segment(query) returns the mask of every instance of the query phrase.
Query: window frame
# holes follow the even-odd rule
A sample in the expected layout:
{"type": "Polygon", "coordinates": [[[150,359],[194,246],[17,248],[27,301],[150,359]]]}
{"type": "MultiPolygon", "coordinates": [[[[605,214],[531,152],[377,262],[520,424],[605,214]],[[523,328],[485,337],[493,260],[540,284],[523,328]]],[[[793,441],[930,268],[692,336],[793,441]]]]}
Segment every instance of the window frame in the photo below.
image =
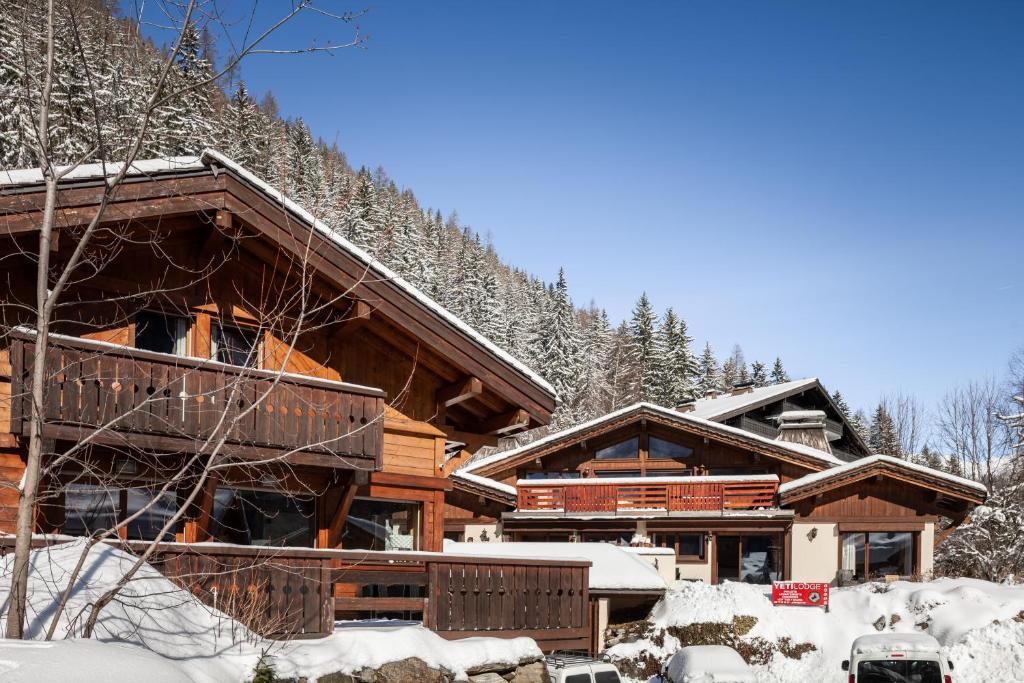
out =
{"type": "Polygon", "coordinates": [[[649,531],[652,543],[654,547],[670,547],[674,549],[677,564],[704,564],[708,562],[708,551],[707,532],[702,531],[667,530],[653,529],[649,531]],[[679,551],[680,546],[679,539],[680,536],[697,536],[700,540],[700,552],[696,555],[682,555],[679,551]],[[669,546],[656,540],[659,536],[664,537],[671,537],[673,540],[673,545],[669,546]]]}
{"type": "MultiPolygon", "coordinates": [[[[839,549],[838,570],[841,578],[845,583],[844,551],[846,537],[862,534],[864,538],[864,544],[860,558],[866,571],[863,579],[857,579],[854,574],[848,581],[855,584],[866,583],[876,580],[870,573],[870,557],[871,535],[886,534],[892,533],[896,534],[903,533],[909,534],[911,543],[910,552],[911,570],[908,576],[912,577],[920,574],[921,530],[913,529],[890,529],[886,530],[854,529],[842,529],[839,534],[839,549]]],[[[854,556],[854,563],[855,567],[853,571],[856,572],[856,563],[858,558],[854,556]]]]}
{"type": "Polygon", "coordinates": [[[646,460],[659,462],[668,461],[673,462],[692,461],[696,454],[696,449],[658,435],[647,433],[647,437],[646,460]],[[670,446],[687,450],[689,454],[678,456],[658,456],[652,455],[651,443],[653,439],[670,446]]]}
{"type": "Polygon", "coordinates": [[[190,353],[192,336],[192,331],[195,321],[193,316],[174,313],[169,314],[163,311],[152,309],[144,309],[136,312],[132,319],[132,344],[135,349],[152,353],[162,353],[178,357],[188,357],[190,353]],[[170,352],[164,352],[138,347],[139,323],[139,316],[153,316],[158,316],[168,320],[173,320],[175,324],[175,331],[174,347],[179,347],[170,352]]]}
{"type": "Polygon", "coordinates": [[[641,435],[638,434],[609,444],[593,450],[591,456],[592,461],[632,462],[641,460],[641,435]],[[608,451],[627,444],[635,441],[635,455],[612,457],[602,457],[598,454],[604,451],[608,451]]]}
{"type": "Polygon", "coordinates": [[[260,329],[237,324],[228,324],[215,320],[211,322],[209,358],[215,361],[236,367],[252,369],[263,369],[263,341],[260,329]],[[234,331],[244,336],[251,334],[255,337],[251,353],[251,362],[241,365],[222,360],[218,356],[220,349],[219,337],[223,335],[224,330],[234,331]]]}

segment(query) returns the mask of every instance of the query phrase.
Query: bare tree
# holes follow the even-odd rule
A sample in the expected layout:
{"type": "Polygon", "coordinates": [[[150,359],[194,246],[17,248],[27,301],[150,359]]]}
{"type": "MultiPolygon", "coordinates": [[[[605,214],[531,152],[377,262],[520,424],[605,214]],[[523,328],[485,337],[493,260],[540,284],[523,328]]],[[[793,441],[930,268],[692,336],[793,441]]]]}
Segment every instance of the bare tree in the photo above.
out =
{"type": "Polygon", "coordinates": [[[992,489],[999,463],[1006,454],[1006,436],[1004,427],[998,416],[1003,394],[998,382],[993,377],[985,380],[971,382],[947,392],[938,406],[936,420],[938,438],[948,452],[960,460],[964,472],[972,478],[984,481],[992,489]]]}
{"type": "Polygon", "coordinates": [[[918,455],[923,444],[926,419],[925,410],[922,404],[917,397],[904,391],[900,390],[894,393],[883,396],[881,402],[892,420],[900,445],[900,451],[905,458],[912,459],[918,455]]]}
{"type": "MultiPolygon", "coordinates": [[[[11,590],[6,623],[6,638],[24,637],[31,543],[36,514],[49,495],[40,485],[58,473],[71,473],[105,491],[118,487],[118,476],[109,464],[120,460],[95,457],[96,435],[111,432],[122,415],[115,415],[84,439],[59,452],[44,436],[45,407],[55,379],[63,370],[54,347],[54,325],[107,326],[131,320],[136,311],[154,306],[171,308],[184,305],[184,293],[207,281],[230,254],[201,265],[176,262],[165,243],[166,233],[141,230],[129,220],[111,226],[108,212],[145,145],[155,113],[231,72],[249,55],[329,51],[362,43],[359,35],[345,44],[291,48],[268,47],[268,39],[296,16],[310,12],[348,23],[356,15],[329,13],[304,0],[289,3],[278,16],[261,27],[254,6],[241,24],[228,23],[215,3],[188,0],[138,4],[134,23],[158,28],[171,38],[122,157],[107,167],[102,194],[92,214],[73,229],[57,228],[60,183],[85,162],[97,157],[108,161],[111,146],[98,130],[98,145],[75,159],[62,159],[53,147],[53,97],[57,72],[58,29],[72,32],[71,48],[89,80],[93,122],[107,115],[97,102],[98,85],[89,78],[90,65],[76,33],[89,7],[74,0],[48,0],[42,15],[42,68],[38,85],[26,82],[24,100],[34,115],[30,141],[45,191],[35,248],[20,253],[34,263],[34,293],[29,301],[8,300],[5,305],[5,337],[20,324],[30,328],[34,348],[29,369],[27,459],[19,494],[11,590]],[[121,298],[89,300],[86,286],[127,253],[144,245],[168,264],[146,287],[121,298]],[[223,66],[205,79],[185,85],[172,85],[170,76],[185,37],[198,26],[234,37],[223,66]],[[101,304],[116,312],[96,321],[73,314],[101,304]],[[62,251],[60,243],[70,241],[73,247],[62,251]]],[[[162,516],[155,538],[121,580],[94,605],[85,622],[84,635],[91,635],[100,613],[155,552],[158,541],[168,537],[212,479],[245,466],[287,478],[289,453],[314,445],[330,448],[331,444],[309,444],[275,456],[244,463],[231,456],[226,446],[236,424],[261,405],[282,381],[283,371],[260,379],[268,384],[245,408],[232,408],[252,375],[243,372],[219,393],[222,407],[207,437],[176,459],[146,455],[127,442],[117,449],[136,470],[146,471],[158,482],[133,514],[94,530],[93,543],[116,537],[138,520],[155,515],[170,493],[176,495],[177,509],[162,516]]],[[[311,294],[308,243],[284,269],[297,288],[266,293],[260,300],[246,301],[252,294],[240,289],[234,294],[259,314],[254,324],[258,338],[275,339],[280,348],[272,348],[281,368],[287,368],[298,340],[319,326],[330,324],[331,313],[348,292],[324,299],[311,294]]],[[[151,401],[143,401],[135,410],[162,399],[177,387],[155,386],[151,401]]],[[[30,71],[38,45],[23,45],[26,71],[30,71]]],[[[226,229],[223,236],[229,245],[239,237],[226,229]]]]}

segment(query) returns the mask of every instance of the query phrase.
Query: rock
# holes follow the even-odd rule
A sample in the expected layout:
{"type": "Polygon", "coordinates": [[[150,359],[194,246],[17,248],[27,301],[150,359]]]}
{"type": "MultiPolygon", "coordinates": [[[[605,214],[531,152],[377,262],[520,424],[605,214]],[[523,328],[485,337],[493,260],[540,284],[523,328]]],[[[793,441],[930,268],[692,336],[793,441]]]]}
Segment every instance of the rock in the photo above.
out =
{"type": "Polygon", "coordinates": [[[511,683],[550,683],[550,678],[544,661],[539,661],[521,666],[516,669],[514,677],[510,679],[511,683]]]}
{"type": "Polygon", "coordinates": [[[317,678],[317,683],[358,683],[357,679],[352,675],[334,672],[317,678]]]}
{"type": "Polygon", "coordinates": [[[497,673],[491,672],[487,672],[469,676],[469,680],[473,683],[506,683],[506,679],[497,673]]]}

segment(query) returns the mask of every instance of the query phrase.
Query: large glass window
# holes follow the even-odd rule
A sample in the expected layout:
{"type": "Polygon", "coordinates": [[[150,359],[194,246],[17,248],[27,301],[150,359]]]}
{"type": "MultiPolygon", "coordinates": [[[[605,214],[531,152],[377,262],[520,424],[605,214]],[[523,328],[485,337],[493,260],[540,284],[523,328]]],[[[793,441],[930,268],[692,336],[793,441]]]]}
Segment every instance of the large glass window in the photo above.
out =
{"type": "Polygon", "coordinates": [[[356,499],[350,508],[343,533],[342,548],[373,550],[415,550],[419,548],[420,503],[361,499],[356,499]]]}
{"type": "Polygon", "coordinates": [[[160,313],[145,311],[137,314],[135,322],[135,347],[139,349],[182,356],[187,355],[186,342],[189,322],[185,317],[166,315],[160,313]]]}
{"type": "Polygon", "coordinates": [[[584,542],[600,542],[611,543],[617,545],[629,545],[634,533],[632,530],[623,530],[621,531],[591,532],[583,532],[580,539],[584,542]]]}
{"type": "Polygon", "coordinates": [[[614,469],[610,470],[594,470],[594,476],[598,478],[638,478],[642,475],[640,470],[623,470],[614,469]]]}
{"type": "Polygon", "coordinates": [[[898,683],[902,682],[925,683],[942,683],[942,676],[939,662],[934,660],[877,660],[859,662],[856,679],[860,683],[898,683]]]}
{"type": "Polygon", "coordinates": [[[211,531],[214,538],[221,542],[245,545],[300,547],[314,547],[314,519],[315,503],[312,497],[302,497],[273,492],[219,488],[215,492],[211,524],[211,531]]]}
{"type": "MultiPolygon", "coordinates": [[[[177,495],[171,491],[160,493],[158,489],[142,487],[124,488],[112,488],[89,485],[71,484],[65,487],[65,520],[62,533],[73,535],[88,535],[111,528],[121,521],[141,511],[140,515],[126,524],[125,533],[127,538],[133,540],[156,540],[165,523],[172,518],[178,509],[177,495]]],[[[182,526],[180,519],[168,529],[164,539],[172,539],[182,526]]]]}
{"type": "Polygon", "coordinates": [[[245,367],[258,367],[258,336],[255,330],[245,329],[215,325],[213,329],[211,355],[216,360],[227,364],[245,367]]]}
{"type": "Polygon", "coordinates": [[[653,532],[651,536],[653,545],[657,547],[665,547],[674,549],[678,559],[697,560],[703,560],[705,556],[704,543],[704,533],[697,533],[653,532]]]}
{"type": "Polygon", "coordinates": [[[534,472],[527,472],[525,479],[577,479],[581,477],[580,472],[576,471],[538,471],[534,472]]]}
{"type": "Polygon", "coordinates": [[[915,538],[913,532],[868,532],[864,533],[844,533],[842,540],[842,567],[843,579],[849,581],[863,581],[888,575],[910,576],[913,572],[914,560],[914,544],[915,538]]]}
{"type": "Polygon", "coordinates": [[[598,449],[594,452],[594,458],[599,460],[608,459],[634,459],[639,458],[639,437],[635,437],[625,441],[606,447],[598,449]]]}
{"type": "Polygon", "coordinates": [[[653,436],[649,437],[648,451],[649,457],[653,459],[682,459],[691,457],[694,451],[690,448],[653,436]]]}
{"type": "Polygon", "coordinates": [[[775,535],[746,535],[742,536],[718,536],[717,541],[717,567],[719,580],[730,580],[756,584],[767,584],[781,579],[782,555],[782,538],[775,535]]]}

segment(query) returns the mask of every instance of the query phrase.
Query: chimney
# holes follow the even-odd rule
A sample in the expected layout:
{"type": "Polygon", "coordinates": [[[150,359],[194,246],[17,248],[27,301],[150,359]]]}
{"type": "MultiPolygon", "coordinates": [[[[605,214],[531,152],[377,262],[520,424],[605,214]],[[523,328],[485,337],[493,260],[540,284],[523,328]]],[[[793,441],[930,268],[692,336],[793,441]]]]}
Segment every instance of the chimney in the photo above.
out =
{"type": "Polygon", "coordinates": [[[825,430],[825,422],[826,414],[819,410],[796,410],[783,412],[776,418],[779,424],[779,433],[776,439],[780,441],[802,444],[831,454],[832,452],[825,430]]]}
{"type": "Polygon", "coordinates": [[[715,389],[712,388],[707,390],[704,397],[706,399],[714,399],[718,397],[722,393],[715,389]]]}
{"type": "Polygon", "coordinates": [[[677,412],[684,413],[693,412],[695,408],[695,400],[690,400],[682,403],[677,406],[676,409],[677,412]]]}
{"type": "Polygon", "coordinates": [[[734,385],[731,391],[731,395],[735,396],[752,393],[755,384],[751,381],[747,381],[749,382],[738,383],[734,385]]]}

